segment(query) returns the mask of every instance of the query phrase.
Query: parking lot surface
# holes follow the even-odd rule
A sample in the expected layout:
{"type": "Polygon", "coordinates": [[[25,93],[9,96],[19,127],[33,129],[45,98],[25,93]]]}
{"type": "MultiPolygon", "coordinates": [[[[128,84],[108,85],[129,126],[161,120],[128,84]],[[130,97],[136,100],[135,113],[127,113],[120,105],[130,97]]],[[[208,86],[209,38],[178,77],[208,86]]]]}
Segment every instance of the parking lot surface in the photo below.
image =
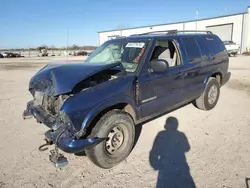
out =
{"type": "MultiPolygon", "coordinates": [[[[36,123],[34,119],[23,121],[22,113],[31,97],[28,91],[28,82],[35,73],[48,62],[55,61],[60,62],[66,59],[52,58],[0,59],[0,188],[11,188],[56,187],[93,188],[128,187],[133,188],[140,187],[144,188],[151,187],[171,187],[175,184],[181,187],[189,187],[193,184],[199,188],[245,188],[250,174],[250,56],[230,57],[230,69],[232,76],[230,80],[221,90],[220,98],[216,107],[210,111],[201,111],[190,105],[184,107],[136,128],[139,138],[129,157],[123,162],[114,168],[109,170],[100,169],[89,161],[86,156],[66,155],[69,160],[69,166],[57,170],[48,160],[49,150],[40,153],[37,148],[43,143],[44,133],[48,128],[40,124],[36,123]],[[156,160],[163,161],[164,166],[157,164],[156,160]]],[[[78,57],[71,59],[77,61],[83,59],[78,57]]]]}

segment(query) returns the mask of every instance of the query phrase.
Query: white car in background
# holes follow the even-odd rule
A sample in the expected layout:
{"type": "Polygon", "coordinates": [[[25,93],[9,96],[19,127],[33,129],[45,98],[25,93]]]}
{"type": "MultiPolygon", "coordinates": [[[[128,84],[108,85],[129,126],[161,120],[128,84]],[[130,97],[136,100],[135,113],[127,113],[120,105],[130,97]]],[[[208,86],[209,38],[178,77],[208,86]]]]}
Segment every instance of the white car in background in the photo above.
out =
{"type": "Polygon", "coordinates": [[[8,52],[5,52],[1,54],[4,56],[2,57],[7,58],[8,56],[8,52]]]}
{"type": "Polygon", "coordinates": [[[226,49],[229,56],[231,55],[236,56],[238,53],[240,48],[238,44],[237,44],[232,41],[223,41],[224,44],[226,49]]]}

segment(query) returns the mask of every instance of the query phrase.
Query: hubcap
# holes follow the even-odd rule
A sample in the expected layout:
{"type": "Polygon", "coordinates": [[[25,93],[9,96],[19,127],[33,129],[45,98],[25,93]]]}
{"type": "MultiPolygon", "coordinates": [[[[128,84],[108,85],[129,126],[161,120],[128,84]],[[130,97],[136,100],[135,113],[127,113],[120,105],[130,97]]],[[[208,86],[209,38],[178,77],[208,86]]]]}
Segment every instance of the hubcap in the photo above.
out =
{"type": "Polygon", "coordinates": [[[119,126],[115,126],[110,132],[108,135],[108,138],[106,142],[106,148],[108,152],[108,153],[113,154],[120,148],[123,143],[124,139],[124,135],[122,131],[122,128],[119,126]]]}
{"type": "Polygon", "coordinates": [[[209,104],[214,104],[214,103],[216,100],[217,99],[218,91],[215,85],[213,85],[210,89],[208,93],[208,100],[209,104]]]}

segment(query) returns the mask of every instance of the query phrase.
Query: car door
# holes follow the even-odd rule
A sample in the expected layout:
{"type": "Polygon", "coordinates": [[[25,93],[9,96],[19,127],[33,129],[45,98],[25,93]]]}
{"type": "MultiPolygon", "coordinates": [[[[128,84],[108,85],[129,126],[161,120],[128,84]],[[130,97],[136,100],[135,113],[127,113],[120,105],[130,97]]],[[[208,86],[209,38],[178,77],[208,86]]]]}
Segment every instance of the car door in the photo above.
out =
{"type": "MultiPolygon", "coordinates": [[[[184,85],[183,76],[183,71],[182,73],[183,66],[182,64],[174,66],[170,66],[166,72],[157,73],[152,71],[149,66],[150,57],[146,63],[148,65],[144,67],[148,70],[138,76],[138,104],[141,109],[141,118],[146,118],[149,116],[153,116],[154,114],[158,114],[163,113],[172,108],[179,105],[184,99],[182,93],[183,83],[184,85]]],[[[176,52],[179,53],[179,51],[176,52]]],[[[155,43],[156,44],[157,40],[155,43]]]]}
{"type": "Polygon", "coordinates": [[[183,94],[185,95],[185,99],[187,102],[196,98],[201,95],[202,92],[204,88],[204,80],[206,72],[205,68],[209,63],[208,57],[206,52],[198,42],[200,42],[193,36],[187,36],[180,39],[184,50],[184,60],[186,63],[184,70],[184,81],[183,94]]]}

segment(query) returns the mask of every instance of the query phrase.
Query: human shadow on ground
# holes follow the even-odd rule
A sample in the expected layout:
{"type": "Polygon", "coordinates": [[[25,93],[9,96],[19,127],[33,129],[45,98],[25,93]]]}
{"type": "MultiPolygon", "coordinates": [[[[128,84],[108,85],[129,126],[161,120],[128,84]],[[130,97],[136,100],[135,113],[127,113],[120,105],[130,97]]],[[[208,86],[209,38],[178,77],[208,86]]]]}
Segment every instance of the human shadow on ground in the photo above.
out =
{"type": "Polygon", "coordinates": [[[245,178],[246,188],[249,188],[249,183],[248,183],[250,180],[250,178],[245,178]]]}
{"type": "Polygon", "coordinates": [[[156,184],[156,188],[194,188],[196,187],[192,177],[190,173],[189,166],[186,160],[185,153],[190,150],[190,146],[186,136],[183,132],[178,131],[178,120],[174,117],[169,117],[166,121],[164,128],[166,129],[158,133],[156,137],[151,151],[150,152],[149,159],[150,163],[154,170],[158,171],[158,178],[156,184]]]}

